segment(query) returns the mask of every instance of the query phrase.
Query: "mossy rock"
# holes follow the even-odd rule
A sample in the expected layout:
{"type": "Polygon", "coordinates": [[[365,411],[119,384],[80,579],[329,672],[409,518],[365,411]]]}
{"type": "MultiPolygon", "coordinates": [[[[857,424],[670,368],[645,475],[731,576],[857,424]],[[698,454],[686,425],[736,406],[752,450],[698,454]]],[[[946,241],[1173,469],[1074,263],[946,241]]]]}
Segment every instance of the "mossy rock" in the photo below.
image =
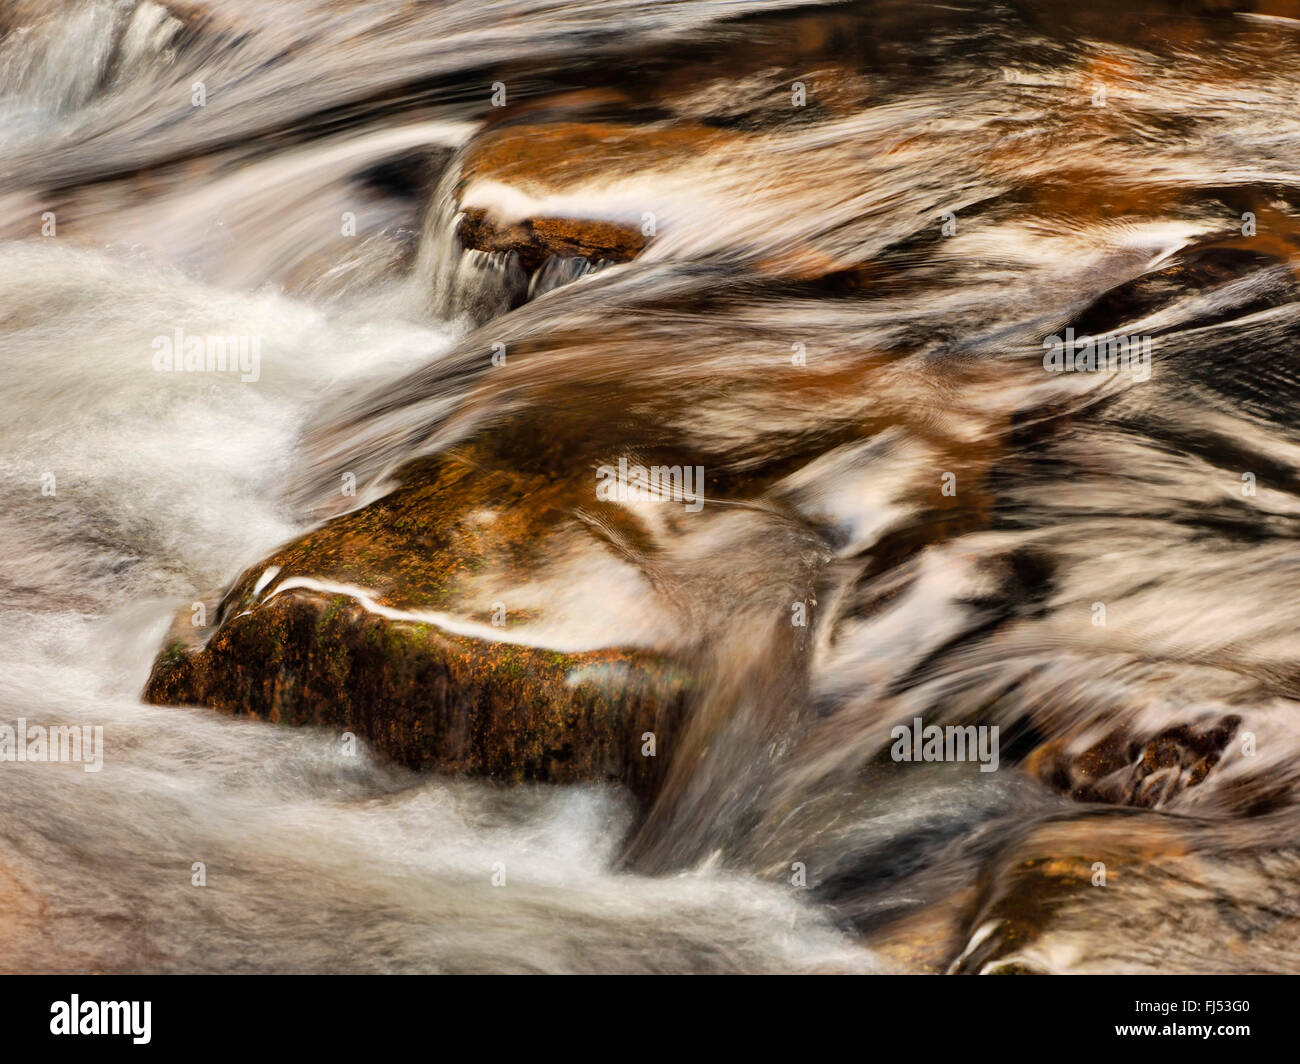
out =
{"type": "Polygon", "coordinates": [[[231,714],[296,725],[314,725],[360,735],[382,755],[411,767],[491,777],[505,781],[617,781],[647,799],[662,779],[667,739],[680,729],[692,685],[683,673],[650,654],[612,650],[572,654],[451,635],[431,625],[391,620],[372,613],[348,597],[293,589],[227,621],[204,647],[170,644],[156,662],[143,696],[151,703],[204,705],[231,714]],[[657,757],[642,755],[643,735],[654,732],[657,757]]]}

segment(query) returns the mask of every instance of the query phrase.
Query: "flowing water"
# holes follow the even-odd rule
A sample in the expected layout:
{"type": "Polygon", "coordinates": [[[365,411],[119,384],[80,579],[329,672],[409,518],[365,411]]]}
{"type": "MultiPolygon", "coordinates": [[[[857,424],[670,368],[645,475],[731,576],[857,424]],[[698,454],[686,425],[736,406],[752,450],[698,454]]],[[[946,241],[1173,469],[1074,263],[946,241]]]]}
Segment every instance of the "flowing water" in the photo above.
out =
{"type": "Polygon", "coordinates": [[[14,3],[0,13],[0,587],[0,721],[103,726],[104,766],[0,763],[0,968],[23,971],[979,971],[997,963],[1046,971],[1293,971],[1300,967],[1300,821],[1292,795],[1300,762],[1300,437],[1295,264],[1300,253],[1300,6],[1024,2],[834,4],[533,0],[14,3]],[[700,672],[702,692],[659,797],[644,817],[614,786],[514,786],[422,775],[341,753],[333,736],[138,700],[170,619],[335,510],[339,469],[354,472],[368,503],[410,459],[494,438],[523,474],[579,484],[619,453],[705,466],[710,497],[699,514],[650,514],[617,569],[584,570],[557,548],[518,593],[558,604],[534,641],[550,646],[640,645],[678,654],[700,672]],[[1234,741],[1203,783],[1127,806],[1074,800],[1025,767],[1045,744],[1229,721],[1234,741]],[[527,192],[460,171],[459,149],[491,122],[497,81],[529,119],[709,131],[692,150],[637,158],[617,171],[576,158],[527,192]],[[509,213],[656,221],[656,237],[631,264],[556,264],[548,283],[456,242],[456,197],[509,213]],[[890,730],[914,719],[1000,727],[1000,770],[890,762],[890,730]],[[261,337],[259,376],[154,373],[151,339],[175,330],[261,337]],[[1045,373],[1043,340],[1065,330],[1148,338],[1150,363],[1127,372],[1045,373]],[[1067,891],[1051,863],[1110,866],[1106,887],[1067,891]],[[508,374],[484,357],[494,342],[511,350],[508,374]],[[789,624],[793,602],[812,611],[806,629],[789,624]]]}

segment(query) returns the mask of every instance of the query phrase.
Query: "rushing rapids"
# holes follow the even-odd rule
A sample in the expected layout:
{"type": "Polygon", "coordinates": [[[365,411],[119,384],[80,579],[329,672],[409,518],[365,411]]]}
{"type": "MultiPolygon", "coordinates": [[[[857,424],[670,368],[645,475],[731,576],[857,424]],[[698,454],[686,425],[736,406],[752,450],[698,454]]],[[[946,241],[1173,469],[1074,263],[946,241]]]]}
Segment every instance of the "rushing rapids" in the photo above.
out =
{"type": "Polygon", "coordinates": [[[1067,4],[1052,0],[810,4],[700,0],[370,0],[13,0],[0,13],[0,587],[0,968],[22,971],[540,971],[1279,972],[1300,970],[1300,365],[1296,264],[1300,259],[1300,5],[1282,0],[1067,4]],[[95,772],[71,758],[7,758],[36,729],[102,729],[95,772]]]}

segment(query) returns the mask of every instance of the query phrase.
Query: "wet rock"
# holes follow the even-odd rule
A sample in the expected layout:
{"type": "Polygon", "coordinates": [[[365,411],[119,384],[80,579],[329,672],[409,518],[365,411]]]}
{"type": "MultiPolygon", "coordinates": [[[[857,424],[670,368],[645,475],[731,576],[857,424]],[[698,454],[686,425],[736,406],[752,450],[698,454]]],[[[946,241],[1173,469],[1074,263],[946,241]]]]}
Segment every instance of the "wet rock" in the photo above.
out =
{"type": "Polygon", "coordinates": [[[223,711],[287,724],[320,726],[361,736],[381,754],[408,766],[517,782],[525,779],[555,782],[618,781],[642,797],[653,793],[666,759],[642,756],[643,734],[652,731],[659,740],[680,726],[687,685],[667,664],[647,655],[612,650],[573,654],[454,636],[425,623],[396,621],[372,613],[347,596],[292,591],[229,619],[205,647],[191,649],[175,643],[157,662],[145,691],[145,701],[168,704],[201,704],[223,711]]]}
{"type": "Polygon", "coordinates": [[[558,216],[545,204],[549,197],[573,195],[621,179],[650,176],[677,168],[732,139],[732,134],[687,122],[662,127],[574,122],[520,124],[490,130],[466,146],[458,163],[460,176],[456,197],[462,213],[457,235],[465,250],[517,255],[523,268],[532,275],[554,257],[616,263],[630,261],[651,242],[638,218],[618,217],[614,207],[602,209],[597,196],[578,215],[558,216]],[[500,209],[503,200],[513,203],[510,210],[500,209]]]}
{"type": "Polygon", "coordinates": [[[596,219],[531,218],[515,223],[494,223],[483,209],[469,208],[463,214],[457,234],[464,249],[489,253],[517,255],[520,265],[531,274],[542,269],[553,256],[564,259],[577,257],[615,262],[628,262],[643,250],[648,241],[635,226],[596,219]]]}
{"type": "Polygon", "coordinates": [[[464,190],[471,190],[476,183],[489,181],[516,189],[528,195],[539,196],[607,182],[612,179],[673,170],[694,161],[700,154],[735,144],[736,134],[688,122],[657,126],[620,123],[569,122],[522,124],[493,128],[466,146],[460,168],[464,190]]]}
{"type": "MultiPolygon", "coordinates": [[[[621,634],[600,620],[598,597],[607,596],[620,568],[578,523],[566,521],[568,487],[446,456],[417,465],[394,492],[372,504],[334,519],[244,573],[224,598],[208,638],[190,626],[188,610],[179,619],[149,679],[144,698],[156,704],[192,704],[288,724],[307,724],[353,732],[385,756],[409,766],[516,781],[618,781],[648,800],[661,781],[672,739],[686,715],[693,685],[688,674],[637,640],[613,646],[621,634]],[[500,589],[538,578],[538,559],[559,554],[603,574],[586,592],[564,590],[573,580],[567,569],[550,585],[512,595],[500,589]],[[573,613],[592,617],[593,647],[557,650],[553,633],[575,631],[558,599],[567,593],[573,613]],[[656,757],[642,754],[646,732],[654,732],[656,757]]],[[[653,595],[626,573],[646,612],[653,610],[653,595]]]]}
{"type": "Polygon", "coordinates": [[[1120,726],[1082,750],[1064,738],[1040,747],[1026,760],[1026,768],[1044,783],[1078,801],[1158,809],[1189,788],[1200,785],[1215,768],[1240,725],[1241,717],[1226,715],[1198,725],[1182,724],[1171,726],[1153,734],[1142,735],[1120,726]]]}
{"type": "Polygon", "coordinates": [[[965,939],[946,970],[953,974],[1093,973],[1184,974],[1285,972],[1295,969],[1300,914],[1293,883],[1300,866],[1295,827],[1281,819],[1247,828],[1235,823],[1198,822],[1132,810],[1092,810],[1067,819],[1051,818],[1018,831],[985,867],[974,903],[967,912],[965,939]]]}
{"type": "Polygon", "coordinates": [[[1223,0],[1154,0],[1139,6],[1120,0],[1104,0],[1086,5],[1061,3],[1057,0],[1015,0],[1011,7],[1019,12],[1031,26],[1049,36],[1072,40],[1080,38],[1122,42],[1130,47],[1134,39],[1149,48],[1183,48],[1222,47],[1225,38],[1248,32],[1258,26],[1242,16],[1258,13],[1267,17],[1300,18],[1300,6],[1293,0],[1256,0],[1240,3],[1223,0]]]}
{"type": "MultiPolygon", "coordinates": [[[[1197,315],[1192,324],[1205,327],[1282,305],[1296,299],[1297,287],[1285,256],[1295,248],[1274,237],[1270,253],[1239,245],[1249,242],[1247,237],[1237,241],[1211,243],[1183,253],[1172,263],[1114,287],[1097,298],[1073,323],[1077,334],[1099,336],[1121,330],[1126,326],[1197,291],[1220,290],[1229,294],[1229,286],[1237,282],[1236,298],[1223,298],[1222,303],[1197,315]]],[[[1188,328],[1188,322],[1179,322],[1179,328],[1188,328]]]]}

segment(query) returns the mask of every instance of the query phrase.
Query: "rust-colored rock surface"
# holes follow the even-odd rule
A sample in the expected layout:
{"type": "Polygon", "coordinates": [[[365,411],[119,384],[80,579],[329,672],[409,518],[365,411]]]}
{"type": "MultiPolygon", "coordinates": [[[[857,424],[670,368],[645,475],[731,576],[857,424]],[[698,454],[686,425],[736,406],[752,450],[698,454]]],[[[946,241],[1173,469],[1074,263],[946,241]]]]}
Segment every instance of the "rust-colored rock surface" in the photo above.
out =
{"type": "Polygon", "coordinates": [[[724,148],[736,138],[729,132],[687,122],[659,127],[610,123],[572,122],[513,125],[489,130],[466,147],[459,162],[461,179],[458,193],[464,213],[457,234],[465,249],[497,253],[516,252],[525,271],[536,271],[552,256],[588,258],[591,262],[626,262],[638,255],[651,242],[640,226],[623,219],[598,216],[598,210],[582,217],[558,217],[542,213],[522,218],[502,218],[478,202],[474,191],[486,183],[507,187],[529,198],[565,193],[623,178],[652,175],[679,168],[712,151],[724,148]]]}
{"type": "Polygon", "coordinates": [[[614,263],[629,261],[642,251],[649,242],[635,226],[596,219],[550,218],[532,218],[513,223],[494,222],[483,209],[471,208],[464,211],[457,236],[465,249],[502,253],[517,252],[522,268],[529,272],[539,269],[551,256],[584,257],[594,262],[602,260],[614,263]]]}
{"type": "Polygon", "coordinates": [[[708,152],[732,146],[738,135],[725,130],[684,122],[663,126],[645,126],[617,123],[574,122],[523,124],[489,130],[467,147],[461,165],[462,180],[467,184],[480,180],[492,180],[535,194],[559,191],[616,177],[658,172],[678,168],[708,152]]]}
{"type": "Polygon", "coordinates": [[[1293,893],[1276,885],[1299,870],[1292,829],[1282,818],[1271,823],[1278,846],[1264,861],[1251,852],[1252,842],[1238,825],[1169,817],[1147,811],[1097,808],[1046,820],[1015,833],[984,868],[975,898],[967,911],[965,941],[956,945],[948,971],[953,974],[1189,974],[1258,973],[1276,970],[1300,925],[1300,911],[1293,893]]]}

